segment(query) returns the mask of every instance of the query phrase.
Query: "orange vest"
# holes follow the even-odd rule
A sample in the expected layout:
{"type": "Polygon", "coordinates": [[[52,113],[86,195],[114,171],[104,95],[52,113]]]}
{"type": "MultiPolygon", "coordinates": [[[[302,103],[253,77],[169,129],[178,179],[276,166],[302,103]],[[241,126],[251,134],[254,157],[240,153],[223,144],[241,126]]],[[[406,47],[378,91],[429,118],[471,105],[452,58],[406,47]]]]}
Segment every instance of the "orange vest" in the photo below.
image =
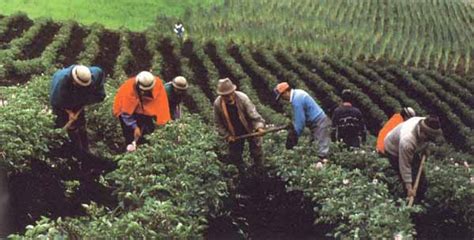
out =
{"type": "Polygon", "coordinates": [[[114,100],[113,109],[113,115],[118,118],[123,113],[131,115],[134,113],[142,114],[148,116],[155,116],[157,125],[164,125],[171,119],[170,114],[167,95],[161,79],[156,76],[156,82],[154,87],[152,90],[152,94],[153,98],[142,97],[142,101],[141,103],[135,86],[136,83],[135,76],[125,81],[118,90],[114,100]]]}
{"type": "Polygon", "coordinates": [[[381,153],[385,153],[384,146],[384,140],[388,133],[398,125],[403,122],[404,122],[403,118],[400,113],[396,113],[390,118],[379,132],[377,139],[376,148],[377,152],[381,153]]]}

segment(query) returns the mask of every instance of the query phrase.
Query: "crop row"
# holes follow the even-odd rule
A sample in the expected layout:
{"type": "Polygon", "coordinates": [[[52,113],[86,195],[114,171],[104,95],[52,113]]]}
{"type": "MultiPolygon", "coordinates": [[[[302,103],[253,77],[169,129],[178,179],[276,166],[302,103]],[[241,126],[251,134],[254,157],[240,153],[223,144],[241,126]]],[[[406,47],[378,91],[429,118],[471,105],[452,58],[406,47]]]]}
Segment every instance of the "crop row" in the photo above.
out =
{"type": "Polygon", "coordinates": [[[300,61],[304,65],[316,72],[312,73],[318,75],[330,84],[334,86],[336,90],[340,93],[344,89],[351,89],[353,93],[354,102],[367,116],[371,116],[367,120],[367,127],[372,131],[370,132],[376,133],[380,129],[382,124],[386,121],[387,117],[380,107],[373,103],[369,97],[363,93],[362,89],[358,87],[348,79],[344,77],[333,71],[329,65],[319,60],[314,58],[310,58],[306,56],[301,56],[300,61]]]}
{"type": "Polygon", "coordinates": [[[190,18],[189,27],[197,38],[211,35],[225,43],[229,41],[273,48],[273,49],[290,48],[316,54],[326,54],[354,60],[393,60],[401,64],[438,70],[466,74],[472,69],[472,48],[470,44],[474,30],[471,23],[469,4],[444,0],[438,1],[426,1],[414,3],[407,0],[386,3],[378,0],[367,0],[354,2],[326,1],[321,2],[303,1],[293,1],[283,2],[272,0],[259,1],[261,2],[243,1],[228,1],[224,6],[194,14],[190,18]],[[233,14],[229,14],[228,8],[234,9],[233,14]]]}
{"type": "Polygon", "coordinates": [[[388,68],[388,70],[397,76],[394,80],[396,80],[396,84],[404,90],[408,94],[424,105],[428,112],[439,116],[443,125],[446,137],[457,145],[468,151],[472,151],[473,141],[472,129],[464,125],[458,116],[453,113],[451,108],[446,103],[439,100],[435,94],[429,91],[426,87],[416,80],[413,77],[408,71],[400,69],[396,67],[388,68]]]}
{"type": "MultiPolygon", "coordinates": [[[[216,143],[195,133],[206,128],[204,136],[213,131],[198,121],[185,120],[177,127],[170,126],[157,132],[152,139],[152,145],[143,148],[136,158],[132,156],[116,156],[120,169],[105,179],[119,186],[117,193],[121,205],[114,211],[96,205],[87,205],[89,216],[63,221],[40,223],[25,234],[45,234],[45,228],[53,228],[52,234],[79,236],[86,233],[88,237],[107,236],[126,236],[186,237],[199,235],[204,231],[206,214],[216,212],[219,207],[221,194],[226,194],[222,185],[221,170],[217,160],[211,151],[216,143]],[[201,160],[188,162],[188,157],[176,158],[162,143],[175,144],[183,154],[177,156],[199,156],[201,160]],[[208,185],[202,185],[201,176],[205,173],[215,177],[208,185]],[[202,149],[191,144],[202,141],[208,143],[205,153],[193,149],[202,149]],[[179,173],[172,181],[165,175],[179,173]],[[187,170],[183,173],[176,172],[184,165],[187,170]],[[168,224],[155,224],[164,220],[168,224]],[[177,140],[176,135],[186,136],[177,140]],[[157,199],[164,204],[156,205],[157,199]],[[168,199],[170,193],[174,200],[168,199]]],[[[318,223],[332,223],[336,225],[331,231],[331,236],[381,236],[390,237],[399,232],[408,235],[413,234],[413,225],[409,219],[410,209],[398,208],[386,185],[374,183],[373,179],[377,172],[360,172],[350,165],[344,166],[343,162],[353,158],[353,156],[334,157],[334,163],[344,167],[333,166],[319,172],[310,166],[314,161],[311,148],[300,147],[295,150],[281,153],[284,140],[266,139],[266,151],[275,152],[268,162],[277,166],[281,176],[290,181],[288,186],[302,188],[307,196],[313,199],[318,216],[318,223]],[[407,219],[403,225],[394,224],[396,219],[407,219]]],[[[175,42],[164,39],[154,44],[150,42],[151,48],[159,48],[152,59],[161,59],[156,69],[168,82],[174,75],[181,74],[189,78],[192,84],[197,83],[199,59],[212,75],[235,79],[241,89],[249,95],[267,120],[274,122],[288,120],[283,115],[262,104],[252,86],[252,79],[247,73],[252,69],[257,74],[274,74],[270,71],[255,67],[258,61],[252,61],[246,49],[238,51],[247,67],[239,65],[225,47],[210,43],[204,52],[198,47],[189,50],[196,52],[196,62],[189,59],[194,55],[179,50],[175,42]]],[[[110,116],[111,101],[118,84],[126,78],[126,69],[133,56],[130,46],[130,34],[121,32],[118,36],[119,53],[114,62],[114,69],[107,83],[108,96],[103,104],[93,107],[89,122],[101,130],[107,129],[109,135],[93,137],[105,143],[121,137],[117,121],[110,116]]],[[[456,220],[464,217],[467,223],[472,222],[469,218],[469,194],[473,187],[454,187],[453,183],[466,184],[466,177],[460,174],[460,170],[440,165],[443,170],[434,173],[432,180],[447,172],[457,181],[447,181],[448,177],[442,178],[429,199],[433,205],[449,211],[455,206],[460,206],[453,211],[456,220]]],[[[35,122],[41,126],[32,130],[42,143],[33,142],[29,145],[27,136],[19,135],[17,143],[8,154],[17,154],[18,164],[32,156],[47,156],[44,148],[56,137],[45,131],[51,121],[51,114],[46,114],[46,119],[35,122]],[[28,152],[29,146],[40,152],[28,152]]],[[[41,104],[32,111],[23,113],[25,124],[30,121],[28,116],[37,116],[47,103],[48,78],[44,77],[39,81],[32,81],[24,96],[39,96],[24,104],[41,104]]],[[[190,94],[196,108],[190,109],[198,112],[205,118],[211,116],[210,99],[204,92],[216,87],[210,82],[207,87],[200,84],[191,86],[190,94]]],[[[305,81],[333,88],[325,81],[295,60],[287,57],[283,53],[276,57],[287,65],[291,60],[299,69],[294,72],[308,77],[305,81]]],[[[334,103],[338,102],[335,90],[324,92],[325,96],[332,96],[334,103]]],[[[8,119],[16,123],[17,114],[12,114],[8,119]]],[[[275,82],[267,82],[267,92],[275,82]]],[[[360,159],[368,164],[367,156],[360,159]]],[[[16,109],[16,105],[4,111],[16,109]]],[[[101,150],[110,151],[101,146],[101,150]]]]}

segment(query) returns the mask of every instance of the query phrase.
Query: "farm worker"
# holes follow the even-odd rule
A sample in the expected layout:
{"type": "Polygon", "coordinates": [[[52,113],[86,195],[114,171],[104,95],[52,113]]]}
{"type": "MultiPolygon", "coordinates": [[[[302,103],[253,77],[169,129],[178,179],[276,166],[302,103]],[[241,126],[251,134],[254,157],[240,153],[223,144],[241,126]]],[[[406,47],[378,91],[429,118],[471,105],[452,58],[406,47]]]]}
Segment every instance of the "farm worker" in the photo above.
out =
{"type": "Polygon", "coordinates": [[[395,113],[385,124],[379,132],[377,139],[376,148],[377,152],[383,155],[385,153],[384,144],[384,140],[388,133],[397,126],[401,123],[411,118],[412,117],[416,116],[416,112],[410,107],[403,107],[400,113],[395,113]]]}
{"type": "Polygon", "coordinates": [[[336,140],[344,142],[347,146],[352,147],[360,147],[361,142],[366,142],[366,126],[364,121],[360,110],[352,105],[353,95],[350,89],[346,89],[342,91],[342,104],[336,108],[333,114],[332,122],[335,126],[335,136],[336,140]]]}
{"type": "MultiPolygon", "coordinates": [[[[225,138],[228,144],[229,156],[231,161],[238,167],[241,173],[244,168],[244,163],[242,157],[245,142],[245,138],[236,140],[238,136],[253,132],[263,132],[265,121],[257,111],[255,106],[246,94],[240,91],[236,91],[236,87],[229,78],[219,80],[217,88],[217,94],[219,95],[214,102],[213,107],[214,108],[215,122],[219,135],[225,138]]],[[[262,137],[256,137],[248,138],[250,153],[254,161],[255,167],[259,168],[263,167],[262,137]]]]}
{"type": "Polygon", "coordinates": [[[188,84],[186,79],[181,76],[177,76],[179,77],[175,77],[172,81],[165,84],[165,88],[167,95],[169,106],[171,118],[174,120],[179,119],[181,115],[181,107],[180,105],[183,100],[185,95],[188,88],[188,84]]]}
{"type": "Polygon", "coordinates": [[[414,192],[412,184],[416,178],[421,159],[420,154],[421,150],[425,147],[429,141],[434,141],[437,137],[442,135],[442,131],[440,127],[440,123],[438,117],[432,116],[426,117],[413,117],[400,124],[388,133],[384,140],[384,149],[392,167],[398,173],[400,178],[404,184],[408,197],[417,195],[422,198],[427,187],[424,174],[421,175],[418,191],[418,195],[414,192]]]}
{"type": "Polygon", "coordinates": [[[155,125],[165,125],[170,119],[170,114],[166,92],[162,80],[148,71],[141,71],[138,75],[127,80],[119,87],[114,100],[113,111],[113,115],[119,118],[126,144],[137,143],[143,142],[142,136],[154,132],[155,125]]]}
{"type": "Polygon", "coordinates": [[[182,39],[184,35],[185,30],[182,24],[182,22],[178,21],[180,22],[177,22],[174,26],[174,32],[177,34],[178,38],[182,39]]]}
{"type": "Polygon", "coordinates": [[[106,96],[104,88],[105,75],[100,67],[88,67],[81,65],[72,65],[58,71],[53,75],[52,84],[50,90],[50,102],[52,106],[53,113],[57,116],[55,123],[55,128],[67,127],[67,133],[72,143],[77,149],[89,152],[89,145],[86,128],[86,119],[84,106],[102,102],[106,96]],[[66,127],[69,122],[73,123],[66,127]]]}
{"type": "Polygon", "coordinates": [[[310,95],[306,91],[299,89],[292,89],[287,82],[280,82],[274,89],[276,96],[276,100],[282,99],[289,102],[291,104],[293,111],[293,122],[295,134],[295,138],[293,144],[287,144],[287,148],[291,148],[298,143],[296,142],[303,132],[305,125],[309,127],[312,133],[311,138],[313,144],[317,145],[318,156],[321,161],[326,162],[329,150],[329,145],[331,141],[330,131],[331,127],[331,121],[322,109],[310,95]]]}

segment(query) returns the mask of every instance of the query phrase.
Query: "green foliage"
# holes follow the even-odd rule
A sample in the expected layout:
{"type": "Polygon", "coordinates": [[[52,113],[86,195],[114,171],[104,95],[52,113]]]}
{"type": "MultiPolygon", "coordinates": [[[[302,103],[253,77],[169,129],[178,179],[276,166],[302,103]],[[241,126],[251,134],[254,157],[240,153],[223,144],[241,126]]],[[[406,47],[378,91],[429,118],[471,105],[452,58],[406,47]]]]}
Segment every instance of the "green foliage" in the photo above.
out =
{"type": "Polygon", "coordinates": [[[184,25],[189,27],[189,34],[196,39],[207,38],[211,35],[213,39],[225,42],[233,41],[240,44],[264,46],[276,49],[286,48],[323,55],[329,55],[356,60],[377,60],[381,59],[430,68],[468,73],[472,68],[471,62],[473,47],[470,43],[474,30],[470,21],[472,8],[466,1],[435,0],[419,1],[402,0],[389,2],[374,0],[346,1],[309,0],[295,1],[262,0],[258,1],[246,0],[230,0],[213,10],[192,11],[190,18],[184,21],[184,25]]]}
{"type": "Polygon", "coordinates": [[[0,164],[5,166],[11,171],[22,171],[29,167],[29,160],[35,159],[46,160],[50,148],[60,143],[64,138],[65,134],[59,130],[53,129],[53,116],[47,102],[46,93],[49,88],[49,77],[40,77],[35,80],[31,81],[27,86],[10,91],[6,97],[8,104],[0,108],[0,114],[2,118],[0,125],[0,143],[1,149],[0,164]]]}
{"type": "Polygon", "coordinates": [[[403,200],[393,200],[385,183],[378,178],[383,179],[383,173],[372,174],[368,177],[365,173],[370,169],[376,169],[376,162],[367,164],[375,167],[367,169],[359,169],[349,170],[338,165],[343,155],[335,155],[330,157],[332,163],[319,169],[315,167],[317,156],[314,148],[304,146],[305,142],[301,141],[300,145],[289,151],[282,151],[283,135],[278,136],[266,141],[266,151],[271,151],[272,155],[267,157],[277,168],[277,173],[288,181],[290,188],[302,189],[307,197],[311,197],[316,206],[314,210],[317,215],[316,223],[326,223],[335,224],[335,228],[330,233],[331,237],[364,239],[369,238],[389,238],[398,233],[407,236],[414,235],[414,230],[409,215],[420,208],[408,208],[403,200]]]}
{"type": "Polygon", "coordinates": [[[426,205],[428,209],[426,213],[427,216],[443,216],[444,221],[455,223],[459,226],[463,227],[467,227],[474,231],[474,175],[472,172],[472,167],[463,163],[457,163],[457,161],[463,160],[461,159],[453,160],[447,163],[429,162],[425,167],[427,176],[429,183],[429,187],[426,196],[426,205]]]}
{"type": "MultiPolygon", "coordinates": [[[[123,237],[141,238],[145,237],[182,239],[191,238],[202,235],[206,225],[206,216],[215,215],[222,209],[222,201],[228,194],[225,172],[233,171],[234,167],[227,167],[217,160],[217,155],[212,151],[217,143],[217,137],[214,131],[194,116],[190,115],[158,129],[147,138],[150,144],[140,145],[135,152],[115,156],[119,168],[105,176],[104,183],[116,188],[115,193],[120,205],[112,211],[92,203],[84,205],[89,215],[77,218],[60,219],[53,221],[45,219],[28,228],[24,236],[35,238],[43,236],[50,238],[63,236],[85,238],[119,238],[123,237]]],[[[18,234],[13,238],[21,238],[18,234]]]]}
{"type": "MultiPolygon", "coordinates": [[[[169,40],[156,31],[146,32],[147,50],[153,55],[152,70],[156,73],[169,71],[168,66],[190,79],[190,95],[200,115],[191,115],[160,128],[148,138],[149,144],[140,146],[136,153],[120,154],[123,142],[118,120],[112,116],[111,111],[116,89],[127,78],[125,69],[133,57],[130,47],[130,32],[120,30],[120,50],[112,73],[106,84],[107,97],[102,103],[87,107],[88,130],[93,150],[118,162],[118,169],[101,178],[101,183],[114,189],[120,205],[114,210],[92,203],[84,205],[88,212],[87,216],[63,219],[42,219],[34,226],[28,226],[24,235],[14,238],[118,238],[194,238],[201,236],[207,224],[206,217],[220,214],[223,199],[228,195],[227,177],[236,170],[233,166],[224,166],[217,160],[216,148],[225,144],[218,140],[209,123],[213,116],[210,101],[215,96],[216,80],[221,77],[229,77],[239,83],[239,88],[248,94],[268,123],[284,124],[288,122],[288,116],[278,112],[261,101],[252,81],[264,81],[267,87],[261,90],[269,93],[277,82],[287,80],[312,93],[326,110],[334,107],[341,100],[338,96],[342,88],[351,88],[357,91],[356,99],[376,129],[386,119],[387,115],[402,106],[411,106],[423,115],[431,106],[441,111],[455,134],[459,134],[464,145],[472,146],[472,130],[468,126],[472,121],[471,110],[466,108],[473,99],[469,81],[458,76],[443,76],[426,70],[408,69],[395,65],[389,68],[330,57],[316,58],[307,54],[292,55],[288,50],[259,50],[236,45],[232,55],[223,43],[209,42],[204,47],[189,39],[186,43],[194,44],[190,54],[171,38],[172,56],[162,56],[158,50],[161,42],[169,40]],[[196,61],[201,62],[208,74],[208,86],[200,84],[196,61]],[[170,57],[178,60],[179,66],[170,66],[170,57]],[[451,96],[446,91],[459,92],[459,96],[451,96]],[[408,86],[414,89],[404,92],[399,90],[408,86]],[[263,60],[255,57],[257,51],[263,56],[263,60]],[[205,90],[211,90],[211,96],[206,96],[205,90]]],[[[333,238],[392,238],[394,234],[415,235],[409,215],[413,213],[439,220],[438,226],[454,221],[461,228],[473,228],[473,189],[471,169],[462,165],[474,162],[472,155],[461,153],[446,145],[436,148],[425,170],[430,185],[425,202],[414,208],[407,208],[404,199],[404,191],[396,174],[389,166],[387,159],[379,157],[369,146],[357,151],[346,151],[333,146],[329,164],[320,169],[315,169],[316,153],[314,147],[305,145],[304,138],[294,150],[284,150],[284,135],[265,136],[265,146],[268,162],[276,173],[288,181],[287,189],[302,189],[313,201],[317,216],[316,223],[328,223],[334,226],[330,233],[333,238]]],[[[48,154],[49,149],[66,140],[64,132],[52,128],[53,116],[49,110],[48,95],[50,76],[39,76],[23,87],[0,88],[0,98],[7,101],[6,106],[0,107],[1,120],[0,127],[0,164],[8,166],[10,171],[22,171],[28,168],[29,160],[38,159],[51,163],[48,154]]],[[[53,41],[37,59],[17,61],[22,49],[30,43],[47,20],[41,20],[7,48],[1,51],[0,78],[12,71],[23,74],[52,73],[62,47],[70,40],[71,22],[65,23],[53,41]]],[[[89,65],[96,61],[100,51],[99,38],[105,29],[101,26],[92,26],[90,35],[84,39],[85,50],[78,56],[78,62],[89,65]]],[[[405,61],[418,54],[408,42],[399,40],[406,49],[406,53],[385,52],[405,61]]],[[[361,53],[364,48],[377,49],[362,43],[351,43],[348,55],[361,53]]],[[[433,54],[440,54],[439,66],[446,67],[446,50],[433,50],[433,54]]],[[[65,183],[67,194],[77,188],[77,182],[69,181],[65,183]]],[[[285,46],[276,41],[275,49],[285,46]]],[[[370,59],[369,52],[363,58],[370,59]]],[[[385,39],[383,44],[393,42],[385,39]]],[[[226,4],[237,4],[229,0],[226,4]]]]}
{"type": "MultiPolygon", "coordinates": [[[[121,27],[126,27],[132,30],[143,30],[156,23],[156,17],[160,15],[175,17],[179,17],[184,16],[186,9],[192,9],[200,7],[207,8],[211,6],[220,5],[223,0],[210,0],[200,1],[184,0],[179,1],[161,0],[143,0],[139,2],[127,0],[107,1],[101,0],[97,1],[89,0],[72,1],[66,2],[59,0],[7,0],[2,2],[2,6],[0,13],[8,15],[20,11],[26,12],[30,17],[35,18],[48,16],[56,20],[75,20],[85,24],[99,23],[110,28],[117,29],[121,27]]],[[[172,26],[170,25],[168,30],[172,31],[172,26]]]]}

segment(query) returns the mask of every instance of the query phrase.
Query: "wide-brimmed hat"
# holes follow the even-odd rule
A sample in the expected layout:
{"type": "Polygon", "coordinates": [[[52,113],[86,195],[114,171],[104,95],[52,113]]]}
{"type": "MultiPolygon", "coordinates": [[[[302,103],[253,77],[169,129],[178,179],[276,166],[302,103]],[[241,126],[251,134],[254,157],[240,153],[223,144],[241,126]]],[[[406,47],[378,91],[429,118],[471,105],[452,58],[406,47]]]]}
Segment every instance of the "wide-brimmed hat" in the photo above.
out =
{"type": "Polygon", "coordinates": [[[236,90],[237,89],[236,85],[232,83],[232,81],[228,78],[224,78],[226,79],[220,79],[218,83],[217,90],[218,95],[226,95],[230,94],[236,90]]]}
{"type": "Polygon", "coordinates": [[[404,107],[400,113],[405,120],[406,120],[412,117],[416,116],[416,113],[414,109],[410,107],[404,107]]]}
{"type": "Polygon", "coordinates": [[[188,89],[188,84],[186,79],[182,76],[176,76],[172,81],[172,86],[177,89],[180,90],[184,90],[188,89]]]}
{"type": "Polygon", "coordinates": [[[141,90],[146,91],[153,89],[154,86],[156,81],[155,76],[151,73],[147,71],[141,71],[136,77],[136,82],[138,86],[141,90]]]}
{"type": "Polygon", "coordinates": [[[92,78],[90,69],[88,67],[81,65],[77,65],[73,67],[72,71],[72,75],[74,82],[81,86],[83,86],[85,87],[90,85],[92,81],[92,78]]]}
{"type": "Polygon", "coordinates": [[[278,101],[281,96],[281,94],[288,90],[289,88],[290,90],[290,85],[286,82],[282,82],[278,84],[277,85],[274,89],[274,94],[275,92],[276,98],[274,98],[278,101]]]}

